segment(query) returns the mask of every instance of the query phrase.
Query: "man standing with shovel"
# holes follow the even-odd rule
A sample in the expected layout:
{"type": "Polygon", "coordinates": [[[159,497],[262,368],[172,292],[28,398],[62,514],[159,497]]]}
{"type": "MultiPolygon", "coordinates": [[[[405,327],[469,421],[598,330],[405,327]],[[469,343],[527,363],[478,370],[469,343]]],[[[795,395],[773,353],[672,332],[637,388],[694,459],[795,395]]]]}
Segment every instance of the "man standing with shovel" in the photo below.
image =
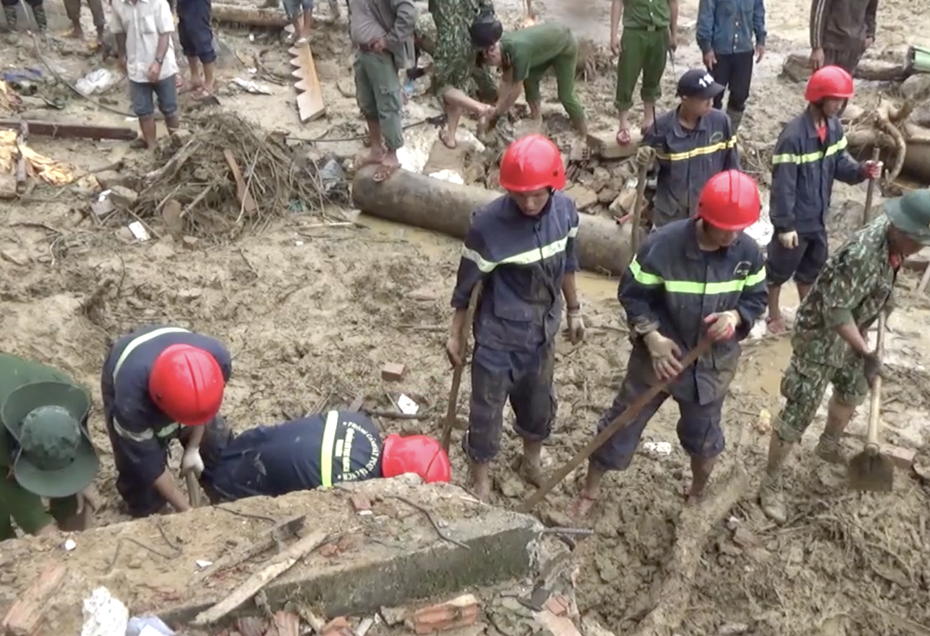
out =
{"type": "Polygon", "coordinates": [[[826,425],[817,447],[817,455],[832,463],[845,463],[840,439],[857,406],[863,402],[870,387],[881,374],[881,359],[866,340],[865,333],[882,312],[889,312],[892,305],[893,288],[901,263],[930,243],[930,191],[921,189],[885,203],[885,213],[855,234],[829,259],[798,311],[792,344],[794,353],[781,382],[781,393],[787,399],[775,423],[770,442],[767,468],[760,492],[760,505],[765,514],[777,523],[785,523],[787,516],[782,487],[782,474],[784,462],[811,422],[822,401],[828,384],[834,388],[829,404],[826,425]]]}

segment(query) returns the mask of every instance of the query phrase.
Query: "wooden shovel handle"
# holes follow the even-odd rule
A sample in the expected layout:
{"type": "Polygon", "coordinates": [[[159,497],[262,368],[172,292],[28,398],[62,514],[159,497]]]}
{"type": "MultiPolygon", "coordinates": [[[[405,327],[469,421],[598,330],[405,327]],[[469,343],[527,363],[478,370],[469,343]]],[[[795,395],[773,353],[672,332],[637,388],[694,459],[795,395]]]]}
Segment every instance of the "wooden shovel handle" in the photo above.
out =
{"type": "Polygon", "coordinates": [[[462,363],[454,367],[452,384],[447,405],[441,439],[441,447],[448,453],[451,440],[451,433],[454,425],[457,406],[457,401],[467,353],[468,334],[472,327],[477,306],[483,285],[480,280],[472,289],[466,313],[466,318],[460,336],[461,340],[464,344],[462,352],[462,363]]]}
{"type": "MultiPolygon", "coordinates": [[[[871,388],[866,449],[871,453],[877,454],[879,450],[879,434],[881,418],[881,401],[882,379],[880,376],[875,379],[871,388]]],[[[886,318],[884,308],[880,313],[878,318],[876,355],[881,360],[884,354],[884,342],[886,326],[886,318]]]]}

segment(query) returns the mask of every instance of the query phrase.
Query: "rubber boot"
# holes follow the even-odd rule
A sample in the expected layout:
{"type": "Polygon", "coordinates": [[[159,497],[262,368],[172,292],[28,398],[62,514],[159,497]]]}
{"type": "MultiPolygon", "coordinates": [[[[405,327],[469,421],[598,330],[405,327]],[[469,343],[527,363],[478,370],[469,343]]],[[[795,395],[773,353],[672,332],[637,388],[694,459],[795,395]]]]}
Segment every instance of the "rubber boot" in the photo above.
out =
{"type": "Polygon", "coordinates": [[[14,32],[16,31],[18,19],[17,18],[17,6],[3,6],[3,10],[4,16],[6,20],[9,32],[14,32]]]}
{"type": "Polygon", "coordinates": [[[818,456],[825,461],[832,464],[843,465],[847,464],[847,459],[844,452],[840,438],[821,434],[819,441],[815,451],[818,456]]]}
{"type": "Polygon", "coordinates": [[[760,506],[764,514],[774,522],[780,525],[787,521],[787,512],[784,497],[781,476],[773,477],[767,473],[763,478],[759,494],[760,506]]]}
{"type": "Polygon", "coordinates": [[[737,133],[741,123],[743,116],[744,112],[736,111],[731,109],[727,109],[727,114],[731,121],[731,125],[733,134],[737,133]]]}
{"type": "Polygon", "coordinates": [[[37,6],[33,6],[32,9],[33,15],[39,32],[45,32],[47,29],[47,19],[46,14],[44,10],[44,6],[39,5],[37,6]]]}

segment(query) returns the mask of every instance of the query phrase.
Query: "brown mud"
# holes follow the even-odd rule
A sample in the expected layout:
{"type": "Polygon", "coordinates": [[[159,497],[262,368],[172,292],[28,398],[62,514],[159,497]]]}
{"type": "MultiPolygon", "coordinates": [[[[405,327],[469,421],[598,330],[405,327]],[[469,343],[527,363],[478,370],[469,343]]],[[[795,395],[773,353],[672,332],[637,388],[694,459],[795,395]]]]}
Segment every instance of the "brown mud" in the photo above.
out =
{"type": "MultiPolygon", "coordinates": [[[[141,323],[169,322],[211,334],[225,341],[234,355],[234,372],[222,411],[236,428],[277,422],[318,405],[364,398],[368,408],[391,409],[400,392],[412,397],[429,416],[420,421],[383,421],[385,432],[438,432],[451,376],[443,351],[459,242],[362,216],[353,224],[333,224],[317,213],[288,214],[235,241],[163,237],[140,243],[111,226],[99,227],[84,213],[95,192],[83,185],[64,190],[38,187],[28,201],[0,206],[0,323],[4,350],[60,367],[94,389],[96,407],[90,423],[104,462],[98,485],[104,503],[97,524],[122,520],[99,402],[99,369],[109,342],[141,323]],[[381,381],[379,369],[386,362],[403,362],[409,371],[399,384],[381,381]]],[[[730,441],[747,425],[753,429],[742,455],[754,483],[726,521],[713,527],[691,587],[690,604],[678,632],[685,636],[728,633],[788,636],[928,633],[909,622],[930,626],[930,553],[927,549],[928,492],[921,482],[899,471],[893,495],[850,493],[842,470],[822,464],[809,450],[822,425],[822,411],[800,452],[790,462],[787,480],[792,517],[784,528],[768,523],[754,501],[755,485],[763,466],[767,435],[756,430],[760,412],[778,413],[780,377],[791,353],[787,339],[768,339],[749,343],[726,409],[725,426],[730,441]]],[[[655,605],[677,600],[654,597],[671,554],[689,475],[687,459],[676,443],[674,406],[664,406],[643,439],[672,441],[673,453],[658,459],[640,455],[626,474],[610,476],[590,520],[596,535],[580,542],[579,606],[619,634],[630,633],[655,605]]],[[[274,37],[227,28],[219,30],[227,46],[221,72],[223,105],[269,129],[304,138],[326,138],[305,151],[314,161],[327,152],[344,159],[359,151],[365,127],[356,112],[344,25],[320,20],[312,44],[327,105],[327,118],[303,126],[297,125],[286,47],[274,37]],[[272,89],[273,96],[243,95],[225,84],[234,77],[250,77],[272,89]]],[[[584,274],[581,285],[589,334],[581,347],[559,342],[556,379],[560,408],[554,431],[545,449],[544,466],[551,471],[586,443],[622,375],[628,346],[613,280],[584,274]]],[[[890,441],[914,448],[924,446],[930,402],[928,301],[905,291],[889,324],[889,366],[884,412],[890,441]]],[[[777,78],[783,57],[806,47],[808,3],[794,0],[769,6],[769,50],[757,70],[748,112],[740,132],[749,148],[770,148],[784,122],[803,107],[802,88],[777,78]]],[[[86,172],[132,156],[121,143],[32,139],[31,148],[86,172]]],[[[913,2],[881,2],[876,49],[905,45],[930,28],[930,17],[913,2]]],[[[606,42],[607,2],[535,2],[541,19],[565,20],[582,35],[606,42]]],[[[73,97],[62,114],[36,106],[29,116],[132,126],[132,122],[75,97],[59,84],[43,84],[43,97],[73,97]]],[[[494,503],[513,507],[532,492],[509,468],[521,444],[508,429],[495,468],[494,503]]],[[[613,74],[609,71],[589,76],[580,89],[595,131],[613,129],[613,74]]],[[[43,58],[71,83],[94,67],[82,44],[55,42],[42,47],[43,58]]],[[[556,489],[539,511],[543,519],[561,523],[583,472],[578,470],[556,489]]],[[[664,79],[664,107],[672,103],[674,76],[701,59],[690,34],[664,79]]],[[[842,212],[864,200],[864,188],[836,187],[837,224],[848,230],[853,225],[842,212]]],[[[22,36],[6,64],[19,67],[39,65],[31,41],[22,36]]],[[[562,134],[569,126],[557,103],[546,103],[548,131],[562,134]]],[[[118,87],[95,99],[118,112],[128,109],[127,100],[118,87]]],[[[861,84],[855,103],[867,108],[877,102],[882,86],[861,84]]],[[[455,481],[464,483],[466,468],[455,436],[452,457],[455,481]]],[[[697,1],[682,2],[683,34],[696,17],[697,1]]],[[[911,289],[917,280],[905,273],[900,286],[911,289]]],[[[462,392],[458,413],[467,413],[467,392],[462,392]]],[[[860,433],[865,426],[860,413],[851,429],[860,433]]],[[[543,95],[553,101],[555,88],[547,82],[543,95]]],[[[850,437],[849,450],[858,452],[860,441],[850,437]]],[[[64,19],[52,9],[53,27],[64,19]]],[[[215,532],[200,539],[223,541],[215,532]]]]}

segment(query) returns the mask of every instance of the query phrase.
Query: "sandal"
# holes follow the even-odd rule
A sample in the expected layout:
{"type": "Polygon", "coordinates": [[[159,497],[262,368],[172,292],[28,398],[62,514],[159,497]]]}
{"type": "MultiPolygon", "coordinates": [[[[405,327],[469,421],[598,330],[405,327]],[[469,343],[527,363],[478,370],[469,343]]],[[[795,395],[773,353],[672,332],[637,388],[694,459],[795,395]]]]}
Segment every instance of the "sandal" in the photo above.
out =
{"type": "Polygon", "coordinates": [[[141,137],[137,137],[136,139],[132,140],[129,144],[130,149],[137,150],[148,150],[148,145],[145,140],[141,137]]]}
{"type": "Polygon", "coordinates": [[[621,146],[625,146],[629,144],[632,140],[630,132],[628,128],[622,128],[617,131],[616,138],[617,143],[621,146]]]}
{"type": "Polygon", "coordinates": [[[598,501],[598,497],[592,497],[582,494],[581,494],[570,504],[569,515],[577,521],[585,519],[591,512],[598,501]]]}
{"type": "Polygon", "coordinates": [[[451,144],[449,141],[449,131],[445,129],[441,129],[438,134],[439,139],[448,150],[454,150],[457,146],[457,140],[453,134],[451,144]]]}
{"type": "Polygon", "coordinates": [[[353,166],[356,172],[368,166],[381,164],[382,159],[374,159],[370,157],[370,155],[365,154],[361,154],[356,156],[353,162],[353,166]]]}
{"type": "Polygon", "coordinates": [[[379,183],[386,181],[389,178],[400,168],[400,164],[386,164],[381,161],[372,178],[374,182],[379,183]]]}

